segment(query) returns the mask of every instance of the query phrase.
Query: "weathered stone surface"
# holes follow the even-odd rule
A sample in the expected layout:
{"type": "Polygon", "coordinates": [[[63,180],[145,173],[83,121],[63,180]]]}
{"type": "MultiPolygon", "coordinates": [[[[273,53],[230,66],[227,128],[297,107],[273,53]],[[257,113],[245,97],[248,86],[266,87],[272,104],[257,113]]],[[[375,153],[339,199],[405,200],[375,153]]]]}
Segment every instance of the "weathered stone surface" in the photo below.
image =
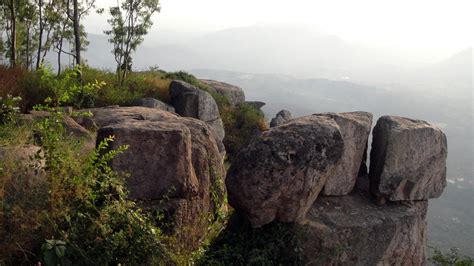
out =
{"type": "Polygon", "coordinates": [[[355,186],[358,175],[363,173],[358,173],[361,168],[366,170],[366,162],[364,159],[366,151],[368,139],[370,133],[372,122],[372,114],[365,112],[350,112],[348,113],[330,113],[320,114],[320,115],[332,118],[339,126],[344,142],[344,150],[342,158],[333,176],[328,179],[323,190],[324,195],[344,195],[350,192],[355,186]]]}
{"type": "MultiPolygon", "coordinates": [[[[33,145],[19,145],[15,146],[8,146],[0,147],[0,169],[3,169],[4,173],[8,173],[13,174],[14,178],[19,179],[20,176],[25,176],[29,178],[38,177],[42,175],[45,162],[42,158],[44,155],[40,147],[33,145]]],[[[0,193],[4,192],[3,188],[0,193]]]]}
{"type": "Polygon", "coordinates": [[[253,227],[258,227],[276,220],[283,222],[292,222],[303,218],[323,187],[328,177],[332,176],[342,156],[344,143],[338,126],[332,118],[316,116],[308,116],[295,119],[281,126],[270,129],[252,140],[248,146],[241,151],[229,170],[226,182],[229,196],[229,203],[249,220],[253,227]]]}
{"type": "Polygon", "coordinates": [[[378,120],[373,132],[373,137],[369,177],[371,190],[375,195],[383,197],[392,201],[407,200],[424,200],[439,197],[442,193],[446,184],[447,139],[444,133],[435,126],[425,121],[393,116],[383,116],[378,120]]]}
{"type": "Polygon", "coordinates": [[[201,79],[201,81],[208,85],[213,89],[215,90],[215,92],[224,96],[228,99],[230,104],[233,105],[244,102],[245,100],[245,95],[243,89],[239,87],[233,85],[218,81],[212,80],[201,79]]]}
{"type": "Polygon", "coordinates": [[[175,112],[175,111],[174,107],[158,100],[153,98],[142,98],[134,101],[132,105],[135,106],[139,106],[143,107],[154,108],[162,110],[171,112],[175,112]]]}
{"type": "Polygon", "coordinates": [[[281,111],[277,113],[275,117],[272,119],[270,123],[270,127],[275,127],[283,124],[288,121],[292,119],[292,116],[290,111],[286,110],[281,110],[281,111]]]}
{"type": "MultiPolygon", "coordinates": [[[[177,114],[186,117],[191,117],[196,118],[207,123],[211,126],[220,142],[224,139],[225,133],[223,125],[217,105],[215,101],[209,93],[198,89],[195,87],[183,81],[176,80],[171,82],[170,87],[170,94],[171,100],[177,114]]],[[[220,148],[222,153],[223,145],[220,148]]]]}
{"type": "Polygon", "coordinates": [[[117,111],[112,120],[98,131],[98,141],[110,135],[115,135],[115,141],[111,143],[111,148],[115,148],[121,145],[130,145],[127,151],[113,159],[110,164],[114,170],[131,174],[126,180],[131,199],[142,201],[144,207],[164,209],[170,216],[170,221],[173,226],[172,230],[182,241],[182,245],[186,247],[195,247],[205,234],[209,221],[209,216],[216,212],[218,207],[216,203],[223,201],[224,192],[223,181],[225,174],[222,158],[212,129],[204,122],[191,118],[183,118],[162,110],[134,107],[95,111],[100,125],[105,123],[104,117],[106,113],[117,111]],[[141,109],[154,110],[149,113],[141,109]]]}
{"type": "Polygon", "coordinates": [[[297,225],[298,234],[301,238],[304,265],[424,265],[426,261],[425,253],[426,243],[426,221],[427,201],[419,201],[408,204],[392,203],[382,206],[375,205],[366,194],[357,191],[348,195],[339,197],[320,196],[313,205],[302,225],[297,225]]]}
{"type": "MultiPolygon", "coordinates": [[[[100,128],[105,126],[130,120],[140,120],[161,121],[167,119],[172,119],[178,117],[177,115],[169,112],[165,112],[161,110],[143,107],[107,107],[105,108],[101,108],[83,109],[78,111],[83,112],[91,112],[92,114],[91,120],[100,128]]],[[[86,122],[84,119],[84,121],[78,120],[80,122],[86,122]]],[[[88,120],[87,123],[91,123],[88,120]]]]}

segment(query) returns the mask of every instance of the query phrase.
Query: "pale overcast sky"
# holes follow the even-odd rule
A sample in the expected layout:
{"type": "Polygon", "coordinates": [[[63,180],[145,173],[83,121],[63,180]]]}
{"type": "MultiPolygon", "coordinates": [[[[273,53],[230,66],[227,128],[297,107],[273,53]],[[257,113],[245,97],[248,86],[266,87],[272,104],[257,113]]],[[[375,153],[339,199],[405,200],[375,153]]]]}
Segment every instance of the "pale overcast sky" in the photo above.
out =
{"type": "MultiPolygon", "coordinates": [[[[474,35],[473,20],[474,0],[294,0],[290,1],[275,0],[161,0],[162,12],[156,16],[153,31],[173,31],[185,33],[220,30],[233,27],[246,26],[261,23],[279,23],[306,24],[317,28],[324,32],[337,35],[345,39],[375,45],[418,49],[424,48],[443,53],[448,53],[457,51],[472,45],[474,35]]],[[[85,24],[89,31],[95,33],[101,33],[107,27],[106,18],[108,13],[101,15],[93,14],[86,18],[85,24]]],[[[117,0],[97,0],[98,6],[105,7],[116,4],[117,0]]]]}

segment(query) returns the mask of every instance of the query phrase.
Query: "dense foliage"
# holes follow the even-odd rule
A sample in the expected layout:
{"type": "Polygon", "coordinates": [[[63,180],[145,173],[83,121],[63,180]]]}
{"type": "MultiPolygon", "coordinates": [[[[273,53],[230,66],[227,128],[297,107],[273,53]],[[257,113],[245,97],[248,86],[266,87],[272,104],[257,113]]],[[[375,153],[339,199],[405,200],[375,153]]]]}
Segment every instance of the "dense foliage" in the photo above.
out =
{"type": "Polygon", "coordinates": [[[460,254],[458,249],[456,248],[451,248],[451,250],[445,253],[444,253],[439,250],[435,249],[434,251],[434,255],[430,258],[430,262],[438,266],[474,266],[474,258],[473,258],[466,256],[460,254]]]}
{"type": "Polygon", "coordinates": [[[225,229],[214,240],[207,248],[207,249],[197,261],[196,265],[302,265],[300,244],[298,241],[298,236],[299,232],[295,231],[290,224],[279,223],[275,222],[256,229],[253,228],[235,213],[231,218],[225,229]]]}
{"type": "MultiPolygon", "coordinates": [[[[164,262],[168,257],[162,241],[161,231],[153,223],[151,217],[141,211],[133,201],[127,199],[127,191],[122,177],[117,175],[106,163],[127,148],[122,146],[117,150],[108,150],[108,144],[113,138],[108,138],[101,142],[96,149],[89,152],[83,147],[88,140],[71,138],[66,134],[61,122],[63,114],[56,108],[40,106],[35,108],[49,111],[51,116],[23,126],[20,120],[14,120],[0,126],[0,146],[20,150],[35,144],[41,148],[31,156],[28,164],[22,165],[15,158],[15,152],[6,152],[0,164],[0,255],[0,264],[33,263],[41,261],[47,265],[67,264],[71,262],[81,265],[97,264],[102,265],[123,263],[134,265],[145,262],[153,263],[164,262]]],[[[65,99],[64,93],[57,98],[65,99]]]]}

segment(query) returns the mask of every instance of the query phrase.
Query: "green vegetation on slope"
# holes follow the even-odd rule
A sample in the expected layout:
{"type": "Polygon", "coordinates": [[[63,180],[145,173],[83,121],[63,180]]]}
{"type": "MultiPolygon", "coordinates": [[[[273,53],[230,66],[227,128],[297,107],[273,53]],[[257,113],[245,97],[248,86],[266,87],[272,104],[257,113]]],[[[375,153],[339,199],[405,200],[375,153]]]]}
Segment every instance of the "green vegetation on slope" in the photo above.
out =
{"type": "Polygon", "coordinates": [[[52,116],[24,125],[18,120],[8,121],[0,125],[0,148],[9,149],[0,164],[0,264],[33,264],[41,261],[48,265],[66,265],[71,263],[83,265],[97,264],[102,265],[122,263],[134,265],[145,262],[164,262],[169,259],[163,243],[160,229],[153,224],[151,218],[140,210],[133,201],[127,199],[127,191],[123,179],[108,166],[107,162],[127,148],[122,146],[117,150],[105,152],[111,137],[101,142],[98,147],[90,152],[84,150],[85,139],[71,138],[66,134],[62,124],[62,114],[58,109],[40,107],[49,111],[52,116]],[[15,150],[19,151],[32,145],[40,146],[41,150],[35,151],[26,165],[16,160],[15,150]]]}
{"type": "MultiPolygon", "coordinates": [[[[61,106],[73,106],[77,109],[113,105],[127,105],[142,97],[152,97],[170,103],[168,89],[172,79],[184,79],[199,88],[210,92],[218,104],[233,151],[237,152],[255,132],[264,126],[263,114],[251,106],[243,105],[232,107],[224,96],[214,93],[209,87],[185,72],[169,73],[158,71],[131,73],[123,85],[118,84],[113,73],[86,67],[79,67],[64,70],[60,75],[53,74],[50,69],[42,68],[31,72],[18,69],[10,69],[0,66],[0,148],[17,149],[24,147],[41,146],[41,151],[34,154],[27,165],[21,166],[15,160],[15,152],[11,152],[0,164],[0,264],[33,263],[41,261],[47,265],[67,264],[71,262],[82,264],[107,264],[172,263],[183,265],[199,259],[206,250],[204,246],[195,252],[173,255],[173,239],[163,235],[159,227],[161,213],[145,213],[134,202],[127,199],[127,191],[122,178],[108,167],[107,162],[126,148],[105,153],[108,140],[91,150],[91,139],[86,138],[80,139],[67,135],[62,124],[61,106]],[[37,121],[24,121],[17,118],[18,112],[31,110],[34,106],[38,110],[50,111],[51,116],[37,121]]],[[[211,218],[217,221],[207,239],[203,241],[205,246],[209,245],[220,233],[228,217],[219,212],[211,218]]],[[[225,209],[228,205],[225,201],[213,203],[225,209]]],[[[229,152],[229,156],[235,156],[233,152],[229,152]]]]}

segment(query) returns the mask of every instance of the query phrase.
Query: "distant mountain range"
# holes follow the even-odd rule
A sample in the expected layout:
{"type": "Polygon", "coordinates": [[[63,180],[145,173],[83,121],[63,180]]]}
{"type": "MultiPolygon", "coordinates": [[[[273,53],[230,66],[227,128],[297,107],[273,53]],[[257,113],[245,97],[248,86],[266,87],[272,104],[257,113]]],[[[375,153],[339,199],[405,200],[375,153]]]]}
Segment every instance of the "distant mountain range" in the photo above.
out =
{"type": "MultiPolygon", "coordinates": [[[[251,73],[275,73],[286,74],[301,78],[325,78],[335,80],[349,80],[359,83],[382,85],[396,85],[400,87],[410,87],[414,84],[440,88],[446,86],[460,88],[472,87],[472,47],[465,50],[443,61],[429,65],[410,64],[402,52],[377,49],[346,41],[336,36],[322,33],[310,27],[281,25],[255,25],[247,27],[233,28],[199,36],[194,36],[187,38],[177,34],[173,43],[173,33],[163,33],[161,42],[159,32],[146,37],[147,41],[138,50],[134,57],[134,67],[139,70],[154,66],[167,70],[212,69],[251,73]]],[[[90,34],[88,38],[91,42],[85,55],[90,65],[102,68],[114,69],[115,65],[110,45],[106,36],[90,34]]]]}

